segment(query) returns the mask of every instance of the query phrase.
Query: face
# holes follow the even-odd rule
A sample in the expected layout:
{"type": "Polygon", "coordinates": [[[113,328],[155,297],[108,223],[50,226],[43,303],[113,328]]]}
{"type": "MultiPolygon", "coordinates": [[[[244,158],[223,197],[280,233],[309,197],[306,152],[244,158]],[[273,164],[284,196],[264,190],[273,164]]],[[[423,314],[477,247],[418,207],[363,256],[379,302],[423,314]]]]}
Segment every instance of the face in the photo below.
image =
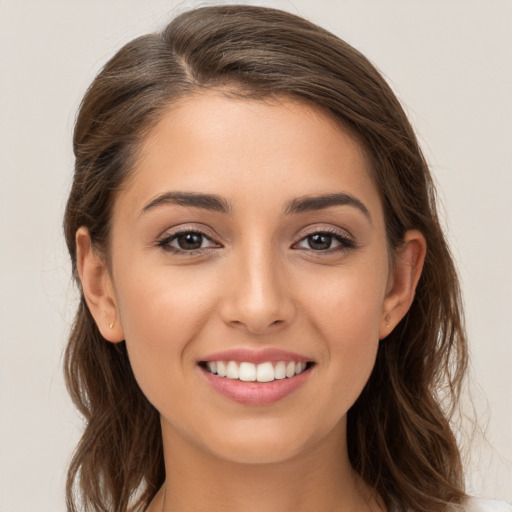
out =
{"type": "Polygon", "coordinates": [[[290,100],[267,102],[228,99],[216,93],[191,96],[169,110],[146,139],[132,175],[116,199],[112,221],[111,276],[117,316],[137,382],[162,417],[163,435],[225,459],[248,462],[269,462],[291,458],[344,431],[346,414],[362,390],[372,370],[380,337],[384,337],[392,284],[381,202],[360,144],[319,110],[290,100]]]}

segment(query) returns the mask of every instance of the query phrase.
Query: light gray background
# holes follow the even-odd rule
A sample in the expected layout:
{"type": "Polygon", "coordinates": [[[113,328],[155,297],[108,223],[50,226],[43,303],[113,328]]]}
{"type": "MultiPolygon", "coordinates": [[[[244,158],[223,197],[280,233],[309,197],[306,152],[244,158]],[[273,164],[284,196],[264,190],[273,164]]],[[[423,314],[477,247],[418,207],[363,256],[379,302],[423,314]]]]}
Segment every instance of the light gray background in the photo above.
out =
{"type": "MultiPolygon", "coordinates": [[[[115,0],[0,1],[0,445],[0,512],[64,512],[63,491],[66,466],[82,425],[67,396],[61,374],[61,357],[76,300],[61,232],[61,218],[72,171],[71,133],[78,103],[90,81],[109,56],[124,43],[135,36],[162,27],[171,15],[199,2],[115,0]]],[[[512,336],[512,221],[512,1],[500,0],[377,0],[336,0],[252,2],[283,8],[305,16],[335,32],[366,54],[386,76],[411,116],[438,182],[447,230],[459,266],[464,288],[472,356],[472,378],[478,415],[487,430],[489,445],[476,441],[470,449],[476,460],[470,468],[469,482],[475,494],[512,500],[512,336]]]]}

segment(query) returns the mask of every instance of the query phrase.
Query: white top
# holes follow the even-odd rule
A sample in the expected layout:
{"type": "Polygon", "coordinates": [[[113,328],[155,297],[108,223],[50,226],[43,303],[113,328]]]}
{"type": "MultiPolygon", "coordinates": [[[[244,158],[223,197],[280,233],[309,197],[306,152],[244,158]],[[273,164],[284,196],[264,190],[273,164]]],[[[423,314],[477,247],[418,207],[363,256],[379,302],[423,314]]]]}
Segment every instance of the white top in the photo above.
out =
{"type": "MultiPolygon", "coordinates": [[[[512,504],[507,502],[474,498],[470,498],[464,505],[460,506],[453,505],[450,509],[450,511],[455,512],[512,512],[512,504]]],[[[391,510],[392,511],[396,510],[393,507],[391,510]]]]}
{"type": "Polygon", "coordinates": [[[512,512],[512,505],[505,502],[499,501],[479,499],[475,498],[471,498],[467,504],[469,508],[465,508],[466,512],[512,512]]]}

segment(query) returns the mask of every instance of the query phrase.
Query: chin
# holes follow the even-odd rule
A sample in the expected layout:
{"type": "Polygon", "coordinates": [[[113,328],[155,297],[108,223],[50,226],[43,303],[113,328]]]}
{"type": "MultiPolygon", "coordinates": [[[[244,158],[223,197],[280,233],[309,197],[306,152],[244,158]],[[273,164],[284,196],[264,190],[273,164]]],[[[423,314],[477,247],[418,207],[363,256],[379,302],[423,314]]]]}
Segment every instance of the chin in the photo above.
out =
{"type": "Polygon", "coordinates": [[[320,431],[303,428],[304,424],[300,425],[301,429],[294,429],[289,421],[284,424],[280,421],[266,419],[262,420],[242,421],[232,423],[227,430],[225,428],[211,429],[207,439],[203,435],[202,444],[202,450],[206,449],[210,454],[219,459],[241,464],[273,464],[285,462],[303,455],[312,447],[328,436],[329,428],[320,431]]]}
{"type": "Polygon", "coordinates": [[[261,439],[257,441],[250,439],[238,439],[221,447],[217,446],[211,451],[213,455],[220,459],[231,462],[241,464],[275,464],[285,462],[294,458],[304,451],[306,447],[304,443],[297,442],[293,442],[293,440],[273,437],[272,439],[261,439]]]}

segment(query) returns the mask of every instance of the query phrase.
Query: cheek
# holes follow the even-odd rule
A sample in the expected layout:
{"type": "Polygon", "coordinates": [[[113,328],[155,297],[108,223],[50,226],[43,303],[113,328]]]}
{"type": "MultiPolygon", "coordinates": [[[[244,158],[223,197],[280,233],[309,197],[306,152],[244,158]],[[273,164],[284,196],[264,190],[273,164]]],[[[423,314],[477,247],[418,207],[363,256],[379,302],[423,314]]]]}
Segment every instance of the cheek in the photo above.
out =
{"type": "Polygon", "coordinates": [[[387,276],[384,265],[378,261],[371,264],[340,268],[339,272],[322,276],[311,276],[309,285],[307,289],[314,290],[305,301],[309,303],[310,316],[317,330],[323,333],[323,337],[328,341],[329,350],[335,350],[353,345],[362,348],[366,341],[375,342],[378,338],[379,328],[386,290],[387,276]]]}
{"type": "Polygon", "coordinates": [[[326,282],[322,292],[311,298],[310,321],[314,324],[312,329],[320,334],[320,338],[325,344],[329,384],[328,389],[333,399],[327,402],[338,403],[343,413],[353,404],[361,392],[369,377],[373,368],[379,344],[379,329],[386,288],[385,273],[379,271],[379,265],[372,271],[360,272],[342,272],[337,279],[326,282]]]}
{"type": "Polygon", "coordinates": [[[201,332],[209,318],[214,298],[215,287],[202,280],[198,273],[176,272],[169,268],[148,269],[143,267],[139,268],[132,262],[123,271],[123,266],[119,266],[119,277],[116,281],[116,293],[120,317],[132,368],[140,387],[153,404],[162,400],[160,396],[179,386],[178,376],[191,368],[184,367],[184,361],[190,362],[190,358],[186,358],[190,342],[201,332]]]}

